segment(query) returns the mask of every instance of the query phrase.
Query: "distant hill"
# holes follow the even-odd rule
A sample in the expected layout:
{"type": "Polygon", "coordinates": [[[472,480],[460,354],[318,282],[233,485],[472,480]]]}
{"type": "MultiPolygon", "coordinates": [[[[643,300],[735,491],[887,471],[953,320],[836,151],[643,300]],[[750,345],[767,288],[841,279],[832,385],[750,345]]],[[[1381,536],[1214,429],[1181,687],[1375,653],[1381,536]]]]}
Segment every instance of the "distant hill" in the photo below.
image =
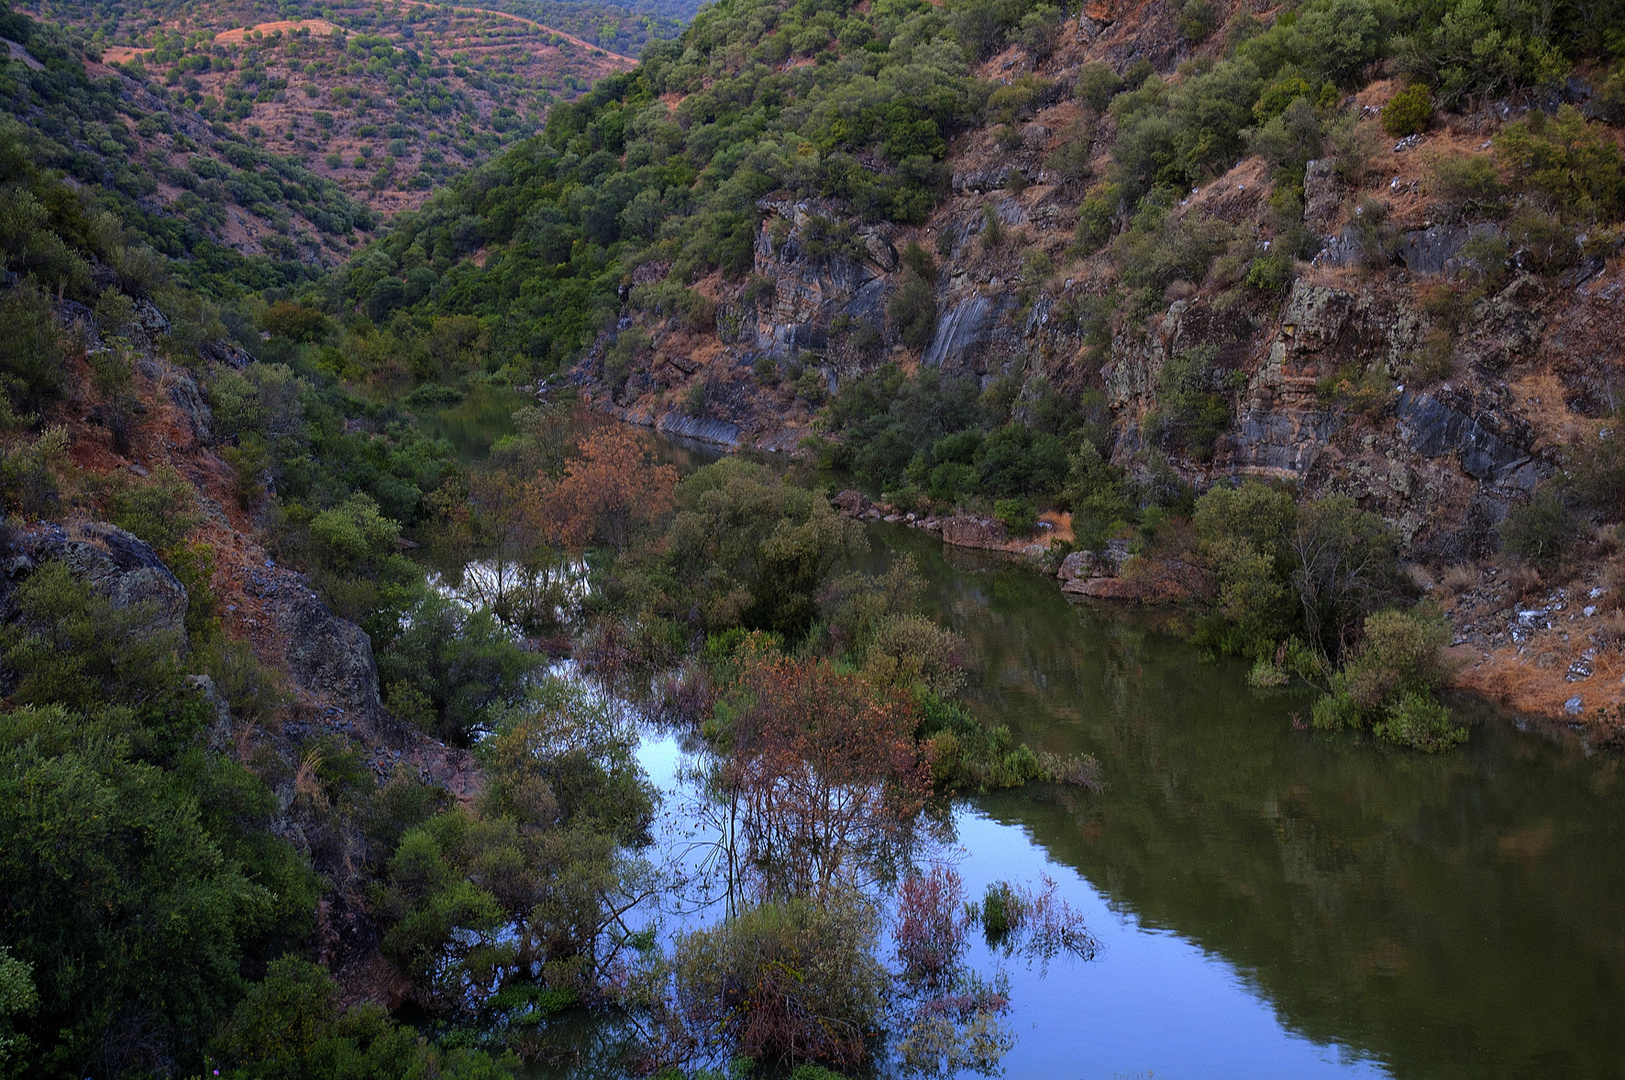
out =
{"type": "Polygon", "coordinates": [[[199,114],[159,83],[122,73],[100,62],[75,29],[24,17],[0,6],[0,123],[9,139],[25,150],[30,170],[58,170],[76,187],[96,193],[128,231],[174,262],[173,271],[187,284],[214,296],[290,283],[333,262],[379,221],[378,213],[293,157],[276,153],[199,114]]]}

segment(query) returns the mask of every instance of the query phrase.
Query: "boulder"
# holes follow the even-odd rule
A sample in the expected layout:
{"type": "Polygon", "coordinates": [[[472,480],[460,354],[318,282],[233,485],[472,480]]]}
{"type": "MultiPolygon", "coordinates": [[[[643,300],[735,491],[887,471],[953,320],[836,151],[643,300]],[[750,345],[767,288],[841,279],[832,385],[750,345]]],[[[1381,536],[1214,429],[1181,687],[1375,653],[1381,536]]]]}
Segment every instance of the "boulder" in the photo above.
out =
{"type": "Polygon", "coordinates": [[[840,491],[831,501],[833,506],[844,515],[852,517],[862,516],[872,505],[871,500],[861,492],[851,489],[840,491]]]}
{"type": "Polygon", "coordinates": [[[1075,551],[1068,554],[1062,563],[1057,574],[1058,578],[1064,582],[1089,579],[1097,569],[1098,557],[1094,551],[1075,551]]]}
{"type": "Polygon", "coordinates": [[[89,585],[120,611],[140,606],[151,612],[149,631],[184,634],[188,597],[186,589],[147,543],[115,525],[97,521],[82,521],[64,525],[46,524],[17,536],[16,555],[9,569],[13,577],[28,573],[42,563],[56,559],[66,564],[74,578],[89,585]]]}
{"type": "Polygon", "coordinates": [[[941,533],[945,543],[960,547],[994,549],[1002,548],[1008,539],[1007,530],[1002,523],[994,519],[961,515],[956,515],[943,520],[941,533]]]}
{"type": "Polygon", "coordinates": [[[358,626],[333,614],[316,596],[295,579],[280,582],[266,605],[279,639],[285,643],[287,674],[299,687],[345,713],[348,718],[363,725],[363,733],[375,733],[382,714],[377,669],[368,635],[358,626]]]}

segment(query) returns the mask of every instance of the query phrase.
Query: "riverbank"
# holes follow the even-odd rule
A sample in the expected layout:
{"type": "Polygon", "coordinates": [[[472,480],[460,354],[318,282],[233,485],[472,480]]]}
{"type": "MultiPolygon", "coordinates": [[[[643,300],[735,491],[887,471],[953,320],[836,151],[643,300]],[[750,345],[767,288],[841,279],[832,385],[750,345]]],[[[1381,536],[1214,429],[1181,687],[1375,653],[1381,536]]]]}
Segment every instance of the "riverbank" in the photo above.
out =
{"type": "MultiPolygon", "coordinates": [[[[1603,569],[1597,567],[1568,586],[1531,591],[1530,576],[1488,565],[1455,568],[1440,582],[1417,566],[1406,567],[1420,589],[1451,621],[1452,688],[1488,699],[1522,714],[1584,727],[1600,740],[1613,744],[1625,742],[1625,654],[1616,648],[1625,615],[1603,569]]],[[[1063,594],[1151,605],[1173,604],[1190,599],[1193,568],[1176,562],[1158,563],[1131,556],[1127,540],[1110,540],[1103,551],[1064,551],[1071,543],[1070,515],[1045,514],[1036,538],[1011,537],[1002,522],[982,514],[918,514],[871,498],[851,488],[838,493],[831,502],[843,515],[856,520],[903,525],[937,536],[947,546],[1001,553],[1055,577],[1063,594]]]]}

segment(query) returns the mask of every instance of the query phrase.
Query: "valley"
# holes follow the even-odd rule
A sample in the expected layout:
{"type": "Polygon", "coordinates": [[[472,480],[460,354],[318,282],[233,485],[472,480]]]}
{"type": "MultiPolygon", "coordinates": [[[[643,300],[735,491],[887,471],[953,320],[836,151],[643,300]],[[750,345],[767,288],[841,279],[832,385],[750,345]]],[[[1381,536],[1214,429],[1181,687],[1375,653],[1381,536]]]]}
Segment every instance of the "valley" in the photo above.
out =
{"type": "Polygon", "coordinates": [[[968,1077],[972,1075],[1617,1076],[1618,937],[1593,917],[1619,895],[1611,849],[1625,721],[1625,321],[1625,6],[1444,0],[1049,4],[1046,0],[825,0],[308,4],[0,2],[0,1077],[363,1079],[968,1077]]]}

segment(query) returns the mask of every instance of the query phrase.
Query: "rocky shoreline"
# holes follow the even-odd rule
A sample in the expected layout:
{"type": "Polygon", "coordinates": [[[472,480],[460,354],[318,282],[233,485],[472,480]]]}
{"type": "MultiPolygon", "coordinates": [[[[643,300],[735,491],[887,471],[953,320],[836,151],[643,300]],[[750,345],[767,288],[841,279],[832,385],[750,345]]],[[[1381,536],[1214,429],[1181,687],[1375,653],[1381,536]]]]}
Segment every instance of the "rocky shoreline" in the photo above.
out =
{"type": "MultiPolygon", "coordinates": [[[[1525,714],[1574,723],[1591,723],[1617,728],[1622,720],[1619,701],[1624,669],[1603,646],[1610,631],[1606,587],[1593,581],[1577,594],[1563,588],[1542,590],[1538,597],[1523,597],[1496,567],[1488,567],[1470,584],[1424,580],[1417,583],[1453,622],[1452,652],[1459,667],[1453,684],[1459,689],[1498,701],[1525,714]]],[[[1188,598],[1192,591],[1181,581],[1181,567],[1163,567],[1157,573],[1138,572],[1125,540],[1111,540],[1103,551],[1075,550],[1062,555],[1049,541],[1012,539],[1004,525],[991,517],[967,514],[934,515],[908,512],[850,489],[839,492],[831,502],[846,518],[905,525],[938,535],[949,546],[998,552],[1027,563],[1057,579],[1064,594],[1155,605],[1188,598]]]]}

